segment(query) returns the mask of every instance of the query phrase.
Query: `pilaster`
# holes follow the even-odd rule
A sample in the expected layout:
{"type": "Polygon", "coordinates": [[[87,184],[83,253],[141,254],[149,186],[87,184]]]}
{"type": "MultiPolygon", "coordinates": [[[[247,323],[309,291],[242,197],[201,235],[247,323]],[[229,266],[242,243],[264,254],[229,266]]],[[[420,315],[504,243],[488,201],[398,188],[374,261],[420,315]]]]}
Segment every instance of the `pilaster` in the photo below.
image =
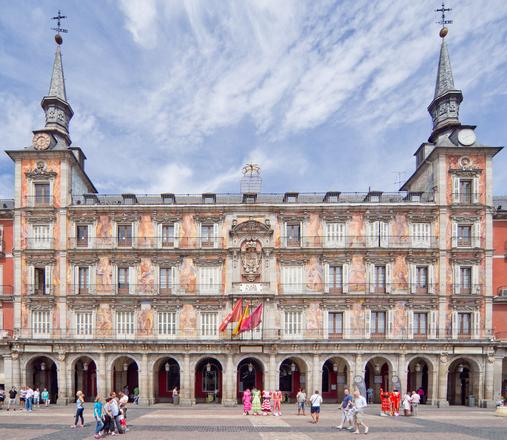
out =
{"type": "Polygon", "coordinates": [[[225,377],[225,385],[224,394],[222,400],[222,405],[227,406],[236,406],[237,402],[234,393],[235,389],[234,384],[234,365],[232,355],[232,353],[228,353],[227,356],[225,369],[224,373],[225,377]]]}
{"type": "Polygon", "coordinates": [[[191,377],[190,364],[190,356],[187,352],[184,355],[182,368],[180,370],[180,378],[182,382],[182,386],[180,392],[180,406],[190,406],[195,404],[195,389],[194,391],[195,386],[194,381],[191,377]]]}
{"type": "Polygon", "coordinates": [[[97,388],[98,394],[102,395],[104,399],[108,394],[107,374],[106,369],[106,355],[102,351],[99,355],[98,365],[97,372],[97,388]]]}
{"type": "Polygon", "coordinates": [[[65,405],[69,403],[68,385],[67,376],[67,370],[66,353],[58,353],[57,377],[58,389],[59,390],[57,403],[60,405],[65,405]]]}
{"type": "Polygon", "coordinates": [[[141,367],[139,373],[140,391],[139,389],[140,397],[140,401],[148,405],[152,403],[149,399],[148,388],[148,357],[146,353],[143,353],[141,359],[141,367]]]}
{"type": "Polygon", "coordinates": [[[438,367],[439,371],[438,376],[438,394],[437,405],[440,407],[448,407],[449,405],[447,399],[448,363],[448,359],[446,355],[441,355],[439,361],[438,367]]]}

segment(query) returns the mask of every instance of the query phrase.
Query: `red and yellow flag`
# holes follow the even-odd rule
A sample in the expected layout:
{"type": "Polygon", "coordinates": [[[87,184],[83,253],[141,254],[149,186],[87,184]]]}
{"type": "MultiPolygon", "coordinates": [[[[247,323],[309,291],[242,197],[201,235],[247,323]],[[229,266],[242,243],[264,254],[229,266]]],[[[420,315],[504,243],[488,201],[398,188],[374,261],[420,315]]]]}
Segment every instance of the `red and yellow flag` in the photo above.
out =
{"type": "Polygon", "coordinates": [[[239,299],[234,306],[232,310],[226,317],[222,322],[219,328],[220,333],[221,332],[225,331],[230,322],[236,322],[240,320],[242,316],[242,299],[239,299]]]}
{"type": "Polygon", "coordinates": [[[243,314],[233,330],[232,335],[235,336],[239,334],[241,330],[241,325],[243,321],[243,320],[248,319],[249,315],[249,306],[247,305],[243,313],[243,314]]]}

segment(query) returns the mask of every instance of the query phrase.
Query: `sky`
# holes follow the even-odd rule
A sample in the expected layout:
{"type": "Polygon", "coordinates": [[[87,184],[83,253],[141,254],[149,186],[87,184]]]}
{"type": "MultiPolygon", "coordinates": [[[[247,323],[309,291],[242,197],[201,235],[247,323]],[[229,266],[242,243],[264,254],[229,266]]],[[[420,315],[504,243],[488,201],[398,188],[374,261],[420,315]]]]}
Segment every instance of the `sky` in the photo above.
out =
{"type": "MultiPolygon", "coordinates": [[[[431,134],[431,119],[426,109],[433,97],[440,42],[436,0],[305,0],[207,1],[187,0],[26,0],[19,2],[0,0],[0,149],[20,149],[31,144],[32,130],[43,127],[44,120],[40,102],[48,90],[55,48],[51,19],[61,7],[67,18],[62,52],[68,99],[75,113],[69,129],[74,146],[81,146],[87,156],[86,171],[101,194],[133,192],[140,194],[222,192],[238,192],[242,166],[248,162],[261,165],[264,192],[387,191],[395,191],[415,169],[414,152],[431,134]]],[[[477,125],[478,142],[496,147],[507,144],[507,1],[448,0],[452,21],[447,40],[456,87],[465,95],[459,114],[462,123],[477,125]]],[[[507,194],[507,151],[502,151],[494,160],[494,194],[507,194]]],[[[0,154],[0,197],[13,197],[13,162],[4,154],[0,154]]]]}

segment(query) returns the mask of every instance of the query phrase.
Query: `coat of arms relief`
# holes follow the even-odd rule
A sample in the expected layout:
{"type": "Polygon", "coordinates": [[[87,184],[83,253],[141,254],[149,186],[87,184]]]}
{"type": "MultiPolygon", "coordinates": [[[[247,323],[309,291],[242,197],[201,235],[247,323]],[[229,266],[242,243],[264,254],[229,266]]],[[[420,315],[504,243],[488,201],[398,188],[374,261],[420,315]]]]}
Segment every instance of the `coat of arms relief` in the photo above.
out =
{"type": "Polygon", "coordinates": [[[241,246],[241,252],[242,274],[245,280],[249,282],[253,282],[257,280],[260,276],[260,272],[262,256],[262,246],[258,241],[254,240],[245,240],[241,246]]]}

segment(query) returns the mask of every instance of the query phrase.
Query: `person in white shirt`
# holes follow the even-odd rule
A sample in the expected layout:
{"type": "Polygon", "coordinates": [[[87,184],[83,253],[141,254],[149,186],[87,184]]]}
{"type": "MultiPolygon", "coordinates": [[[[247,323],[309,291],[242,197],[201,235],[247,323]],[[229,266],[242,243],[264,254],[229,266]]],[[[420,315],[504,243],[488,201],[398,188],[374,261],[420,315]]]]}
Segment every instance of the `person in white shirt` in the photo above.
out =
{"type": "Polygon", "coordinates": [[[417,416],[418,414],[418,406],[420,402],[420,395],[415,392],[417,391],[412,391],[411,400],[412,410],[412,414],[413,416],[417,416]]]}
{"type": "Polygon", "coordinates": [[[408,416],[410,415],[411,403],[411,397],[409,393],[406,393],[403,397],[402,403],[402,407],[404,412],[404,416],[408,416]]]}
{"type": "Polygon", "coordinates": [[[26,391],[26,395],[25,408],[27,412],[32,412],[32,407],[33,389],[30,387],[28,387],[26,391]]]}
{"type": "Polygon", "coordinates": [[[33,392],[33,405],[39,407],[40,405],[40,393],[39,388],[36,388],[33,392]]]}
{"type": "Polygon", "coordinates": [[[352,411],[354,416],[354,421],[356,429],[353,434],[360,434],[360,428],[361,424],[364,428],[364,433],[367,434],[369,430],[368,426],[364,422],[364,410],[367,406],[367,403],[365,397],[361,396],[359,391],[357,389],[353,394],[353,407],[352,411]]]}
{"type": "Polygon", "coordinates": [[[312,396],[310,398],[311,407],[311,411],[312,423],[316,423],[315,424],[319,422],[320,414],[320,407],[323,401],[322,397],[320,395],[318,390],[316,390],[312,396]]]}

